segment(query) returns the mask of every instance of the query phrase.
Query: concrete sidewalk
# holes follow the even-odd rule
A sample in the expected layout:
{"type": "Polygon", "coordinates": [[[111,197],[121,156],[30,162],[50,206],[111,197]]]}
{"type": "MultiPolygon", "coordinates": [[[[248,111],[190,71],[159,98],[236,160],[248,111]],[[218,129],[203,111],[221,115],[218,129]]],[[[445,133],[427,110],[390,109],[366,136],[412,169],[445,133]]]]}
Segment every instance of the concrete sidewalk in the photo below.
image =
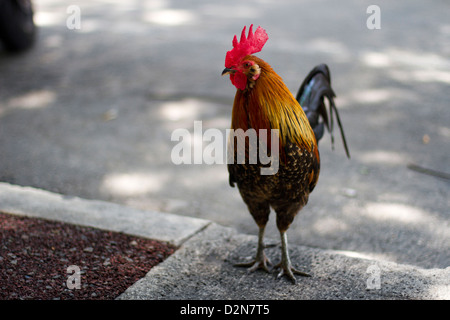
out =
{"type": "MultiPolygon", "coordinates": [[[[370,259],[357,252],[325,250],[296,245],[290,247],[291,258],[294,265],[312,274],[312,278],[300,278],[297,285],[293,285],[286,279],[276,279],[275,275],[262,272],[247,273],[245,269],[233,267],[233,263],[251,258],[255,252],[257,237],[239,233],[235,229],[221,226],[210,221],[165,213],[138,210],[102,201],[87,200],[76,197],[68,197],[39,189],[0,183],[0,211],[15,214],[43,218],[130,234],[168,242],[180,246],[176,252],[129,288],[117,298],[122,300],[139,299],[248,299],[387,299],[450,299],[450,267],[443,269],[427,269],[379,260],[370,259]]],[[[273,262],[279,261],[279,245],[267,249],[267,254],[273,262]]],[[[276,244],[277,240],[267,239],[268,243],[276,244]]]]}

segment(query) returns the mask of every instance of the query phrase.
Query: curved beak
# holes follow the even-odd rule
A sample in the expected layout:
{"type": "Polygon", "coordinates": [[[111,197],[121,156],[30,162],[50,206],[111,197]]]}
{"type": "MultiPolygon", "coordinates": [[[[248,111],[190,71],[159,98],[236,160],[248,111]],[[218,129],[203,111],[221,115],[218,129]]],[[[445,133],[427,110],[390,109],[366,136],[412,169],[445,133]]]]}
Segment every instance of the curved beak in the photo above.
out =
{"type": "Polygon", "coordinates": [[[225,68],[222,72],[221,76],[222,75],[223,76],[229,74],[233,74],[237,71],[236,70],[228,68],[225,68]]]}

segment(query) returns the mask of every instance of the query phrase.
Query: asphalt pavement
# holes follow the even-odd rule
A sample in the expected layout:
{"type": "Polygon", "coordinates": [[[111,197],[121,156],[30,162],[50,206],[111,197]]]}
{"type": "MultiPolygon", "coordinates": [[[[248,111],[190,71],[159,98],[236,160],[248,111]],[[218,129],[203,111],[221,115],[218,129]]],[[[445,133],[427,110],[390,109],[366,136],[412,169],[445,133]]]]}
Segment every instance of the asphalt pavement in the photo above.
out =
{"type": "MultiPolygon", "coordinates": [[[[42,0],[35,4],[39,33],[35,48],[20,55],[10,55],[0,50],[0,182],[39,189],[71,197],[116,204],[140,212],[158,212],[210,222],[202,234],[209,243],[215,231],[225,235],[218,238],[229,251],[227,258],[213,250],[197,253],[216,270],[206,278],[212,280],[225,270],[244,286],[248,280],[234,269],[217,262],[235,258],[234,253],[247,252],[257,229],[236,189],[229,187],[225,164],[175,164],[171,155],[176,142],[171,139],[174,131],[185,128],[198,143],[207,129],[217,129],[223,133],[230,126],[231,108],[235,90],[228,79],[220,76],[233,36],[252,23],[266,29],[269,39],[259,56],[270,64],[295,94],[307,72],[319,63],[327,63],[331,70],[332,82],[351,154],[349,161],[336,131],[334,151],[327,135],[320,144],[321,173],[317,187],[289,230],[288,237],[299,263],[334,267],[357,265],[359,278],[367,277],[368,261],[376,261],[401,274],[444,274],[450,265],[450,181],[450,112],[448,108],[450,76],[450,26],[447,15],[449,4],[441,1],[378,1],[379,17],[366,10],[372,3],[365,1],[277,1],[215,2],[195,0],[177,3],[169,1],[72,1],[80,10],[79,28],[73,26],[74,19],[66,1],[42,0]],[[195,134],[193,124],[201,120],[202,132],[195,134]],[[380,29],[372,29],[374,18],[378,19],[380,29]]],[[[354,285],[343,273],[337,282],[319,277],[309,281],[310,288],[325,279],[339,293],[354,285]]],[[[273,216],[266,232],[268,241],[279,242],[273,216]]],[[[225,296],[224,279],[215,280],[214,287],[225,296]]],[[[181,269],[193,277],[204,269],[200,268],[181,269]]],[[[298,298],[321,296],[306,290],[298,298]]],[[[249,278],[261,282],[264,275],[257,273],[249,278]]],[[[193,237],[182,246],[201,240],[193,237]]],[[[374,292],[362,290],[364,299],[374,292]]],[[[188,247],[176,255],[190,254],[188,247]]],[[[448,283],[443,283],[439,290],[448,290],[448,283]]],[[[154,291],[141,297],[153,297],[154,291]]],[[[150,288],[155,284],[141,281],[150,288]]]]}

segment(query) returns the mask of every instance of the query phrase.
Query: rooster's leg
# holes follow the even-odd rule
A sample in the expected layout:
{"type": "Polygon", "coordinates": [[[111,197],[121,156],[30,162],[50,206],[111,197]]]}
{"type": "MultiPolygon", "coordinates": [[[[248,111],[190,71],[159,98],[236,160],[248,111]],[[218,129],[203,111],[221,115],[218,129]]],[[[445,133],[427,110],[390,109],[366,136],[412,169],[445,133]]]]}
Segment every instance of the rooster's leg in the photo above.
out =
{"type": "Polygon", "coordinates": [[[297,281],[295,277],[294,278],[294,274],[301,275],[301,276],[310,277],[310,275],[306,273],[297,270],[293,268],[289,257],[287,236],[285,231],[281,232],[280,230],[281,240],[281,245],[282,255],[281,262],[274,268],[279,268],[281,269],[279,274],[278,274],[277,278],[279,278],[284,275],[288,276],[292,281],[295,285],[297,281]]]}
{"type": "Polygon", "coordinates": [[[256,256],[254,260],[250,262],[246,263],[243,263],[235,264],[235,266],[242,267],[248,267],[248,271],[251,272],[261,268],[267,272],[270,272],[268,266],[268,265],[272,265],[270,261],[266,256],[264,252],[264,248],[265,248],[263,239],[264,237],[265,226],[263,226],[259,228],[258,240],[258,244],[256,256]]]}

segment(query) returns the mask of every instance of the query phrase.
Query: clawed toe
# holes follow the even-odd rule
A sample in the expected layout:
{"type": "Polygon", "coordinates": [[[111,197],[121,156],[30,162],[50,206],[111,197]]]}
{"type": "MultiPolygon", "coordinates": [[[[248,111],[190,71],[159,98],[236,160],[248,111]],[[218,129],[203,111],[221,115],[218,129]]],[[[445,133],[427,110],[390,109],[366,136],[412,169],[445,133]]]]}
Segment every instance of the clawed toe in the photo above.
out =
{"type": "Polygon", "coordinates": [[[237,267],[244,267],[248,268],[248,272],[253,272],[259,269],[263,269],[265,271],[269,273],[270,271],[268,265],[272,265],[270,261],[267,257],[264,256],[264,257],[260,259],[256,259],[250,262],[246,263],[239,263],[234,265],[237,267]]]}
{"type": "Polygon", "coordinates": [[[311,275],[307,273],[300,271],[290,266],[286,266],[281,263],[274,267],[276,268],[280,268],[280,271],[277,276],[277,279],[281,278],[284,274],[285,275],[295,284],[297,283],[297,280],[294,275],[295,274],[306,277],[311,277],[311,275]]]}

